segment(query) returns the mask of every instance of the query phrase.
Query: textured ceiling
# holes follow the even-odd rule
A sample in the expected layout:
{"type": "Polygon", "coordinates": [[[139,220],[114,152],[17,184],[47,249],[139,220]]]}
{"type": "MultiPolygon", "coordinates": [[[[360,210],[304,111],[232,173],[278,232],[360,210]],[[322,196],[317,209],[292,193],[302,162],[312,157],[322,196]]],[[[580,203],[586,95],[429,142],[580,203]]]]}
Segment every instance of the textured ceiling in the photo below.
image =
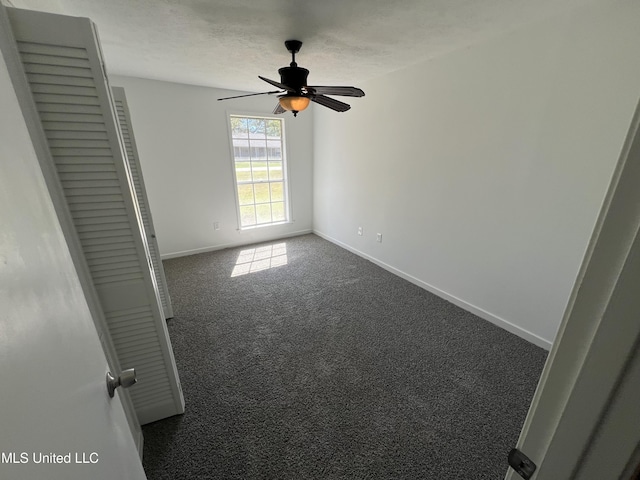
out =
{"type": "Polygon", "coordinates": [[[297,57],[298,65],[310,69],[309,83],[314,84],[357,85],[363,81],[480,41],[531,22],[538,21],[595,1],[590,0],[266,0],[3,0],[17,7],[91,18],[97,25],[108,69],[110,73],[253,92],[273,89],[256,77],[260,75],[279,80],[277,68],[288,65],[290,57],[283,44],[286,39],[300,39],[305,43],[297,57]]]}

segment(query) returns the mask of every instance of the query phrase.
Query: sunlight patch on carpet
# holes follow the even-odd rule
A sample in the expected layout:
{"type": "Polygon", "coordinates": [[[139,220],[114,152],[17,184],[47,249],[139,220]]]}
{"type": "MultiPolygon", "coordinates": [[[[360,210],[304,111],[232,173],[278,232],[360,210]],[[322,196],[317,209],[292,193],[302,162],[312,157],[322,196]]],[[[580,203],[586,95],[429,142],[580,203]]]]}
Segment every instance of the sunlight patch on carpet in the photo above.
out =
{"type": "Polygon", "coordinates": [[[286,265],[288,261],[287,257],[286,242],[270,245],[247,249],[241,251],[231,274],[231,277],[239,276],[281,266],[286,265]]]}

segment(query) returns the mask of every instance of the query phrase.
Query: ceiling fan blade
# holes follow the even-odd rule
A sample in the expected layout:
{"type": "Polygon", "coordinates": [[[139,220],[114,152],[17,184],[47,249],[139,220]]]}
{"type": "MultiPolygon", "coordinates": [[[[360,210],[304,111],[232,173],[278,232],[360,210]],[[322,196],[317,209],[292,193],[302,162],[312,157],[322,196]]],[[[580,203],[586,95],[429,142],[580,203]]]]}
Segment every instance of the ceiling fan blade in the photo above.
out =
{"type": "Polygon", "coordinates": [[[260,79],[272,85],[289,92],[295,92],[295,90],[294,89],[283,84],[267,78],[260,76],[258,76],[260,79]]]}
{"type": "Polygon", "coordinates": [[[282,107],[279,102],[278,102],[276,106],[273,111],[273,114],[281,114],[286,112],[287,111],[283,108],[282,107]]]}
{"type": "Polygon", "coordinates": [[[365,95],[364,91],[358,88],[350,86],[308,86],[307,89],[310,93],[314,93],[320,95],[336,95],[340,96],[361,97],[365,95]]]}
{"type": "Polygon", "coordinates": [[[309,98],[314,102],[322,105],[339,112],[344,112],[350,109],[350,105],[345,103],[323,95],[314,95],[309,98]]]}
{"type": "Polygon", "coordinates": [[[252,96],[262,95],[269,94],[284,93],[280,91],[270,91],[268,92],[263,92],[259,93],[247,94],[235,96],[220,98],[216,99],[219,101],[222,100],[226,100],[240,98],[252,96]]]}

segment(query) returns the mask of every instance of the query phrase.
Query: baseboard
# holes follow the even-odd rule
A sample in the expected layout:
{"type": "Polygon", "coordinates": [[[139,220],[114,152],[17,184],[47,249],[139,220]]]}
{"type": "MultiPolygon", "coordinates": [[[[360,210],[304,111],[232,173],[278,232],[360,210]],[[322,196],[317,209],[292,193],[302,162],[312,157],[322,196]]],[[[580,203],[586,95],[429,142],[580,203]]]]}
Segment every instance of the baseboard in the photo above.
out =
{"type": "Polygon", "coordinates": [[[292,237],[313,233],[312,229],[299,230],[301,231],[292,232],[282,235],[275,236],[272,238],[257,240],[250,240],[234,242],[190,250],[176,252],[165,254],[161,254],[161,260],[181,257],[231,248],[260,243],[270,242],[292,237]]]}
{"type": "Polygon", "coordinates": [[[372,262],[390,272],[440,297],[473,314],[502,328],[546,350],[550,350],[553,343],[545,339],[483,309],[475,306],[463,300],[398,269],[380,260],[334,238],[319,231],[315,230],[312,232],[320,237],[372,262]]]}

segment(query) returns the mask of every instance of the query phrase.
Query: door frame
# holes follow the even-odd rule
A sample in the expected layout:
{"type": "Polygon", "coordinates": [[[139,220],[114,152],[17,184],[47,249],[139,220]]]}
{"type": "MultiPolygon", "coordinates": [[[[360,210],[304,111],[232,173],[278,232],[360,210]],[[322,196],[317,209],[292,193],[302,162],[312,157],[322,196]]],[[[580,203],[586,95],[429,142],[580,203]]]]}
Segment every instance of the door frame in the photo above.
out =
{"type": "MultiPolygon", "coordinates": [[[[52,202],[82,288],[111,372],[116,373],[122,370],[114,347],[108,332],[107,325],[97,292],[92,282],[90,272],[82,251],[54,164],[39,118],[22,64],[5,5],[0,2],[0,45],[19,104],[52,202]]],[[[136,447],[141,459],[143,452],[143,436],[139,421],[128,392],[120,388],[119,394],[136,447]]]]}
{"type": "MultiPolygon", "coordinates": [[[[532,478],[539,480],[556,479],[589,478],[579,467],[587,461],[601,460],[608,470],[606,478],[619,478],[627,471],[640,443],[640,428],[619,437],[609,449],[593,448],[607,422],[616,414],[615,405],[622,401],[630,388],[640,395],[640,382],[629,382],[626,374],[637,359],[636,351],[640,337],[640,296],[636,293],[640,281],[640,154],[640,103],[632,119],[628,134],[565,312],[559,331],[543,371],[517,445],[539,468],[532,478]],[[612,461],[609,454],[613,450],[626,453],[612,461]]],[[[520,478],[510,467],[504,480],[516,480],[520,478]]]]}

